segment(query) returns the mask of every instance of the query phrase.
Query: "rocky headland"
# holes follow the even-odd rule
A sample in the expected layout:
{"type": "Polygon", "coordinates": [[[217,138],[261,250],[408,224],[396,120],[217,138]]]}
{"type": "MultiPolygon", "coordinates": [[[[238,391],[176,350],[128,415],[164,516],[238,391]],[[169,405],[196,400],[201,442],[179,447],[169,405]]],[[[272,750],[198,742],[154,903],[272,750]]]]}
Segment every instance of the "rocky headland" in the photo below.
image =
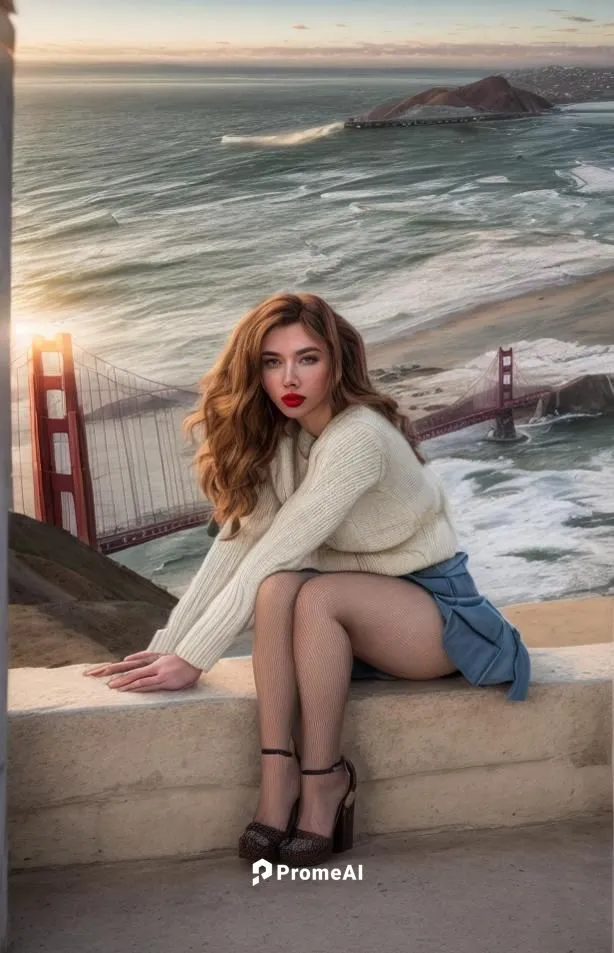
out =
{"type": "Polygon", "coordinates": [[[403,117],[420,108],[422,114],[425,107],[471,110],[478,112],[490,112],[500,114],[540,114],[552,108],[552,102],[539,94],[515,87],[503,76],[493,75],[472,83],[456,87],[435,87],[392,104],[388,103],[379,106],[360,117],[365,120],[388,120],[403,117]]]}

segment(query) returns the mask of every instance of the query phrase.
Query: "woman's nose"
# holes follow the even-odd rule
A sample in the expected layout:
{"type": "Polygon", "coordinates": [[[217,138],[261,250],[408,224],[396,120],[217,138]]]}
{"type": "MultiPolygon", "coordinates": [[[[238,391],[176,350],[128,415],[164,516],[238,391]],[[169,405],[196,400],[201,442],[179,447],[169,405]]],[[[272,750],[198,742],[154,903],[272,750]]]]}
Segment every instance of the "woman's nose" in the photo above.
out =
{"type": "Polygon", "coordinates": [[[296,369],[290,364],[286,366],[284,377],[284,382],[285,386],[289,386],[297,382],[297,374],[296,369]]]}

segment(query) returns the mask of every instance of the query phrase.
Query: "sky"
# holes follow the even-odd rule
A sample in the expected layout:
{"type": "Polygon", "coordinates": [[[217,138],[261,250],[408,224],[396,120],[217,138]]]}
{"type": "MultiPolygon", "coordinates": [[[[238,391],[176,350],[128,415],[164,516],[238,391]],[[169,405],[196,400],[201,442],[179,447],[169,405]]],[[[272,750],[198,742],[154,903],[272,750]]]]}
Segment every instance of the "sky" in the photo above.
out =
{"type": "Polygon", "coordinates": [[[515,64],[572,63],[614,65],[614,3],[610,0],[575,0],[569,8],[549,8],[529,0],[439,0],[417,3],[410,0],[187,0],[16,0],[17,57],[23,61],[170,61],[215,64],[250,63],[291,65],[443,67],[472,67],[515,64]]]}

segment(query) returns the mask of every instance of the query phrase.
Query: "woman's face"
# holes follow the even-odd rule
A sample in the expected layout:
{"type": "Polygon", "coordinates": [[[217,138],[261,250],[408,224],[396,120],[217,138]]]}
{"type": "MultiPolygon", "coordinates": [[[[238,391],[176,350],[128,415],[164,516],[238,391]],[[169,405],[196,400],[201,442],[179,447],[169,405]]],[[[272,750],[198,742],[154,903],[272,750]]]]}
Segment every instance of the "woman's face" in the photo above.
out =
{"type": "Polygon", "coordinates": [[[321,422],[323,427],[330,418],[330,382],[331,362],[325,342],[312,335],[299,323],[273,329],[264,338],[261,357],[261,379],[264,390],[276,406],[288,417],[315,425],[316,429],[321,422]]]}

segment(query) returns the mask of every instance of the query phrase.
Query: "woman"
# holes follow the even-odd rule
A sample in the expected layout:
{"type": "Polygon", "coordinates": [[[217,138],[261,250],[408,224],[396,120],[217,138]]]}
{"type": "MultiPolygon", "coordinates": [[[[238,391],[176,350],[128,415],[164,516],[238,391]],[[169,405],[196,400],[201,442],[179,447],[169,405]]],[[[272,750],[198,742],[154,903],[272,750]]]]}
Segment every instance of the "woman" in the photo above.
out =
{"type": "Polygon", "coordinates": [[[340,754],[341,729],[351,678],[433,679],[460,670],[473,685],[513,682],[508,698],[524,699],[529,681],[529,657],[516,629],[477,591],[460,552],[444,492],[418,451],[410,423],[392,398],[377,392],[369,379],[363,342],[358,332],[323,300],[311,294],[276,294],[257,306],[240,321],[215,366],[203,380],[203,401],[186,422],[187,431],[202,425],[206,438],[197,455],[201,485],[221,529],[199,571],[146,651],[86,672],[96,676],[113,676],[108,685],[122,691],[178,690],[195,684],[251,622],[254,628],[252,660],[257,696],[261,759],[261,790],[256,814],[239,841],[239,855],[252,861],[262,857],[296,866],[320,863],[333,853],[351,847],[356,774],[353,764],[340,754]]]}

